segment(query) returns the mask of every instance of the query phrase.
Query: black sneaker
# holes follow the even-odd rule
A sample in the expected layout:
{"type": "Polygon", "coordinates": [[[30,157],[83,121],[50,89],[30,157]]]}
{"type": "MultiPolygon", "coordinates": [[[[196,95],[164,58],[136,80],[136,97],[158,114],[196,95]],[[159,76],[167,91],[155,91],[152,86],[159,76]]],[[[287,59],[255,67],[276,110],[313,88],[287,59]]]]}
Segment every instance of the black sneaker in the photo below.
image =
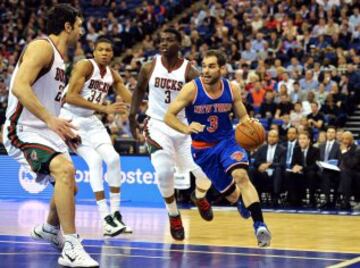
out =
{"type": "Polygon", "coordinates": [[[169,214],[170,228],[170,232],[172,236],[175,240],[184,240],[185,236],[181,218],[180,214],[176,216],[170,216],[169,214]]]}
{"type": "Polygon", "coordinates": [[[191,195],[191,199],[193,203],[197,206],[199,212],[202,218],[207,221],[212,221],[213,219],[213,213],[212,208],[210,204],[205,197],[203,198],[197,199],[195,195],[195,193],[194,191],[191,195]]]}
{"type": "Polygon", "coordinates": [[[116,224],[120,226],[124,226],[125,228],[123,232],[125,234],[129,234],[133,233],[133,230],[127,225],[122,221],[122,216],[119,211],[116,211],[113,215],[113,219],[116,224]]]}

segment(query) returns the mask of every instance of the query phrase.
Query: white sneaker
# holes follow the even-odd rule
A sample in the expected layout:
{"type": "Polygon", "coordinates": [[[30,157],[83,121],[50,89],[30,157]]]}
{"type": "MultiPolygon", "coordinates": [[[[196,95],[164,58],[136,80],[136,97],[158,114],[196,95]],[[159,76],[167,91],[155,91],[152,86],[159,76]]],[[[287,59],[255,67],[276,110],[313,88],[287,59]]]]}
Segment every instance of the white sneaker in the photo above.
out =
{"type": "Polygon", "coordinates": [[[79,239],[74,237],[73,239],[65,241],[63,250],[61,255],[58,260],[58,264],[69,267],[99,267],[99,263],[92,258],[91,257],[84,249],[79,239]]]}
{"type": "Polygon", "coordinates": [[[257,238],[259,247],[266,247],[270,246],[271,240],[271,234],[267,227],[265,223],[257,221],[257,222],[254,223],[255,234],[257,238]]]}
{"type": "Polygon", "coordinates": [[[104,228],[104,236],[109,236],[113,237],[118,235],[124,231],[125,230],[125,226],[120,224],[120,225],[115,222],[111,215],[109,215],[104,218],[103,230],[104,228]]]}
{"type": "Polygon", "coordinates": [[[38,225],[33,228],[31,233],[31,237],[36,240],[41,240],[49,242],[53,247],[57,249],[62,250],[62,249],[64,245],[64,238],[60,230],[57,232],[49,232],[44,230],[43,225],[43,224],[39,225],[38,225]]]}
{"type": "Polygon", "coordinates": [[[113,218],[116,224],[120,226],[123,226],[125,228],[123,232],[123,233],[127,233],[128,234],[133,233],[133,230],[122,221],[122,216],[119,211],[117,211],[113,214],[113,218]]]}

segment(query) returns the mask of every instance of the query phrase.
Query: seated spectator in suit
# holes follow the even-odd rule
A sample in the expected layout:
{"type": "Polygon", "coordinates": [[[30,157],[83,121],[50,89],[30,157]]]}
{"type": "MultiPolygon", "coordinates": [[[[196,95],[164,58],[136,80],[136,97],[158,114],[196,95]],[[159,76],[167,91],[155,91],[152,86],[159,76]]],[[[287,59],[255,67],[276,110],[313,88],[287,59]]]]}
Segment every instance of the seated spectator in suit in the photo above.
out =
{"type": "Polygon", "coordinates": [[[346,130],[342,135],[342,141],[340,145],[341,156],[340,163],[340,180],[339,191],[343,196],[340,206],[341,209],[349,210],[351,209],[350,202],[350,197],[353,192],[352,189],[356,190],[355,192],[357,201],[359,201],[360,175],[360,150],[354,142],[352,133],[346,130]]]}
{"type": "Polygon", "coordinates": [[[287,132],[287,140],[284,144],[284,146],[286,150],[286,159],[285,164],[286,162],[286,168],[290,168],[291,166],[293,155],[295,148],[299,146],[297,140],[298,132],[296,128],[294,127],[290,127],[287,132]]]}
{"type": "Polygon", "coordinates": [[[268,91],[265,93],[265,97],[260,107],[260,111],[259,112],[262,118],[273,118],[275,114],[277,106],[274,101],[274,93],[270,91],[268,91]]]}
{"type": "Polygon", "coordinates": [[[317,174],[318,167],[316,163],[319,159],[319,150],[311,145],[310,133],[306,132],[301,132],[298,139],[299,147],[295,148],[293,157],[290,169],[292,170],[286,173],[286,181],[288,192],[288,200],[290,204],[296,206],[300,206],[302,198],[305,197],[305,190],[308,188],[310,192],[310,206],[313,207],[315,206],[314,192],[318,183],[317,174]]]}
{"type": "Polygon", "coordinates": [[[316,141],[313,145],[314,147],[318,148],[321,146],[319,145],[325,144],[327,139],[326,136],[326,131],[320,131],[319,133],[316,141]]]}
{"type": "Polygon", "coordinates": [[[324,120],[324,116],[319,110],[319,106],[317,102],[312,102],[311,105],[311,113],[307,116],[308,122],[310,126],[319,130],[323,128],[325,119],[324,120]]]}
{"type": "MultiPolygon", "coordinates": [[[[328,126],[326,134],[326,139],[327,137],[326,143],[319,145],[320,155],[320,161],[328,162],[337,166],[340,164],[341,151],[340,153],[340,144],[336,140],[336,129],[332,126],[328,126]]],[[[336,200],[337,193],[335,192],[333,201],[334,202],[330,203],[330,191],[332,183],[336,192],[339,184],[339,172],[328,169],[319,169],[319,177],[321,181],[321,187],[323,194],[325,194],[325,202],[322,206],[322,208],[334,208],[336,200]]]]}
{"type": "Polygon", "coordinates": [[[255,161],[254,164],[254,169],[253,178],[255,187],[257,188],[260,194],[264,192],[270,192],[272,196],[272,200],[274,205],[278,205],[280,192],[281,194],[282,179],[285,166],[285,148],[279,144],[279,135],[278,131],[274,130],[270,130],[268,134],[267,140],[267,144],[263,145],[257,151],[254,156],[255,161]]]}

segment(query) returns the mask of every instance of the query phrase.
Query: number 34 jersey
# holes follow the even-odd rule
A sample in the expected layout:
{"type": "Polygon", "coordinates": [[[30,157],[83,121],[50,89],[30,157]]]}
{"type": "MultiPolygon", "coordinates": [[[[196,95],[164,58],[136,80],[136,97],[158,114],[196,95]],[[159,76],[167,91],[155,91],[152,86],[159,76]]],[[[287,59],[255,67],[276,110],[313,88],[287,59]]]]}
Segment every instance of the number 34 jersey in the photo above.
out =
{"type": "MultiPolygon", "coordinates": [[[[88,101],[95,103],[102,104],[114,82],[114,79],[110,67],[106,66],[106,70],[103,74],[94,59],[87,59],[91,62],[93,69],[91,76],[86,81],[81,91],[80,95],[88,101]]],[[[84,108],[65,103],[63,109],[70,111],[74,114],[79,116],[83,116],[87,117],[94,114],[94,110],[84,108]]],[[[67,86],[64,91],[65,95],[68,89],[68,86],[67,86]]]]}
{"type": "MultiPolygon", "coordinates": [[[[164,117],[169,105],[176,97],[179,93],[186,81],[186,73],[190,67],[190,64],[188,60],[184,59],[172,70],[165,68],[162,62],[161,56],[157,55],[153,61],[153,67],[149,81],[149,94],[148,109],[146,114],[152,118],[163,121],[164,117]]],[[[178,118],[183,121],[185,121],[185,113],[186,112],[182,111],[178,114],[178,118]]]]}

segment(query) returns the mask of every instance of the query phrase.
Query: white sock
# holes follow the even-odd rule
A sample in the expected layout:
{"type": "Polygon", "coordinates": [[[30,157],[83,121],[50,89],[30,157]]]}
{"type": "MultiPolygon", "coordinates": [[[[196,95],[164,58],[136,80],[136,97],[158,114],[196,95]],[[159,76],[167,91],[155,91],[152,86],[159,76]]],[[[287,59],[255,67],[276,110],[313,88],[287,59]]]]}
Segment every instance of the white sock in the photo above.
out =
{"type": "Polygon", "coordinates": [[[205,191],[199,191],[197,187],[196,186],[195,193],[195,197],[198,199],[204,198],[205,197],[207,192],[205,191]]]}
{"type": "Polygon", "coordinates": [[[54,233],[58,233],[60,229],[60,226],[54,226],[47,223],[44,223],[43,225],[43,229],[47,232],[54,233]]]}
{"type": "Polygon", "coordinates": [[[118,193],[111,193],[110,191],[110,204],[111,214],[113,214],[117,211],[119,211],[120,205],[120,192],[118,193]]]}
{"type": "Polygon", "coordinates": [[[96,202],[97,203],[99,212],[102,219],[103,219],[110,214],[109,211],[108,205],[107,204],[106,199],[103,199],[96,202]]]}
{"type": "Polygon", "coordinates": [[[177,207],[176,201],[174,200],[173,202],[169,204],[165,202],[166,207],[168,212],[170,216],[175,216],[179,215],[179,213],[177,207]]]}

